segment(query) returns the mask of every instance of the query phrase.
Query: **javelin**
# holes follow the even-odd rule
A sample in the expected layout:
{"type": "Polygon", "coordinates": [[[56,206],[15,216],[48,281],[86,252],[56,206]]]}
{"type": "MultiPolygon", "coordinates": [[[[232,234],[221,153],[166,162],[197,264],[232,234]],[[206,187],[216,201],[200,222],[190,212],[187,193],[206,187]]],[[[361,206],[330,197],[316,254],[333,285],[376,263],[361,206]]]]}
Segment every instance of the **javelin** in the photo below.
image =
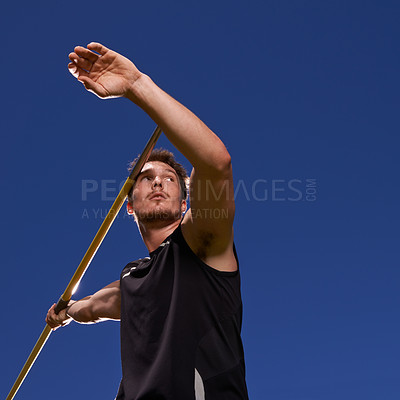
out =
{"type": "MultiPolygon", "coordinates": [[[[134,184],[144,165],[147,161],[161,133],[161,129],[157,126],[139,158],[129,176],[126,180],[118,195],[95,236],[73,276],[63,294],[58,301],[54,311],[58,314],[63,309],[67,307],[69,301],[76,290],[83,276],[115,219],[121,207],[134,184]]],[[[52,331],[49,325],[46,325],[16,380],[7,397],[6,400],[12,400],[20,387],[32,366],[49,337],[52,331]]]]}

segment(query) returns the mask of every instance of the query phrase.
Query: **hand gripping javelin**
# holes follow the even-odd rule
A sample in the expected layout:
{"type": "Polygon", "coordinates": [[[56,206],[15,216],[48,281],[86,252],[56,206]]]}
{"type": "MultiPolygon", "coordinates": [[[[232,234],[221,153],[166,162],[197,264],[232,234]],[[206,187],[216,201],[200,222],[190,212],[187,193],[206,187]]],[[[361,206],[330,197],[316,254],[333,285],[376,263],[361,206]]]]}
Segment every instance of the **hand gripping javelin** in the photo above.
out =
{"type": "MultiPolygon", "coordinates": [[[[161,133],[161,129],[157,126],[130,174],[123,186],[109,211],[85,254],[68,285],[64,292],[58,301],[54,311],[58,314],[62,309],[66,308],[73,294],[76,290],[83,276],[90,264],[107,233],[115,219],[119,211],[135,182],[144,165],[147,161],[161,133]]],[[[52,331],[49,325],[46,325],[29,356],[16,380],[7,397],[6,400],[12,400],[20,387],[40,352],[44,346],[52,331]]]]}

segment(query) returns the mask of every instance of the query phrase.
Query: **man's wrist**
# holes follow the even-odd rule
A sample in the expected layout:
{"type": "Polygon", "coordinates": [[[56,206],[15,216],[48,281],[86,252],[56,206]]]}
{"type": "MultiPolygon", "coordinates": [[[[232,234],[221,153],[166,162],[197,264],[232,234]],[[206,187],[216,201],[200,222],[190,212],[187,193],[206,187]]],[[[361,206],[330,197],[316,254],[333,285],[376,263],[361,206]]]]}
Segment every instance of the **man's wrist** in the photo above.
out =
{"type": "Polygon", "coordinates": [[[130,84],[126,93],[125,96],[127,98],[140,107],[142,102],[146,98],[145,94],[149,85],[149,84],[153,83],[149,76],[145,74],[141,73],[141,75],[130,84]]]}
{"type": "Polygon", "coordinates": [[[71,306],[77,301],[71,300],[70,300],[65,310],[65,314],[68,320],[69,319],[73,319],[73,318],[69,313],[71,306]]]}

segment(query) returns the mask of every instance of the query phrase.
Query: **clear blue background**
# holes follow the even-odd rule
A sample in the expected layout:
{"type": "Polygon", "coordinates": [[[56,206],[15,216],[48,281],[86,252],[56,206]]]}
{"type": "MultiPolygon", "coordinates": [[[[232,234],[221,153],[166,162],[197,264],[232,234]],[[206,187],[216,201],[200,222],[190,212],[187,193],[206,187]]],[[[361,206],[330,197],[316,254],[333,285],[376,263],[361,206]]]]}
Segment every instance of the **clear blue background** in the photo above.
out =
{"type": "MultiPolygon", "coordinates": [[[[155,125],[142,111],[124,99],[103,101],[86,91],[67,71],[67,56],[75,45],[98,41],[132,59],[138,67],[163,88],[202,118],[225,142],[233,158],[237,196],[236,241],[241,263],[244,310],[243,338],[246,354],[248,387],[251,400],[324,400],[351,399],[396,400],[400,397],[399,244],[399,67],[400,3],[396,1],[203,1],[109,2],[16,2],[3,5],[0,18],[1,46],[1,239],[2,273],[1,286],[0,397],[5,398],[43,328],[47,308],[60,297],[97,230],[120,182],[125,180],[127,163],[141,151],[155,125]],[[100,186],[84,200],[81,186],[92,179],[100,186]],[[307,187],[307,179],[314,179],[315,187],[307,187]]],[[[52,334],[15,399],[113,399],[120,379],[119,323],[108,322],[94,326],[71,325],[52,334]]],[[[147,253],[133,221],[121,212],[75,294],[80,298],[115,280],[126,263],[147,253]]],[[[171,148],[164,138],[159,144],[171,148]]]]}

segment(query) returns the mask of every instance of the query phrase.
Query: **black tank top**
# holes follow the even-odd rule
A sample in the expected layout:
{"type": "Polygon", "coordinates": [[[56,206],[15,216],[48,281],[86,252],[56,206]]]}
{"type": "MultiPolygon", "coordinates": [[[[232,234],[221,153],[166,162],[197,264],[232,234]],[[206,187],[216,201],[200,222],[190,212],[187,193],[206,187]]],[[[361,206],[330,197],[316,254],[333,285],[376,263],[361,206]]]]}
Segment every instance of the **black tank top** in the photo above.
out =
{"type": "Polygon", "coordinates": [[[221,272],[205,264],[195,255],[187,244],[179,227],[149,257],[129,263],[121,272],[121,329],[122,379],[117,396],[118,400],[239,400],[248,399],[245,377],[245,370],[243,348],[240,335],[242,318],[242,308],[239,271],[233,272],[221,272]]]}

